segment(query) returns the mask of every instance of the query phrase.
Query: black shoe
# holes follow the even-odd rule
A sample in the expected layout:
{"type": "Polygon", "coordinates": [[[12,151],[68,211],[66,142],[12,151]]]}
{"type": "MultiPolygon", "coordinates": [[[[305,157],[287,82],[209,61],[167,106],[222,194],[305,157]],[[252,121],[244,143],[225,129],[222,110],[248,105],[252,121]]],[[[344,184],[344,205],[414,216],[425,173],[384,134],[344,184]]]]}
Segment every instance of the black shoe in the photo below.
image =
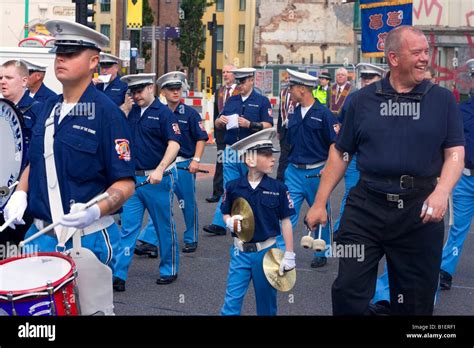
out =
{"type": "Polygon", "coordinates": [[[387,316],[391,314],[390,304],[387,300],[383,300],[375,303],[371,303],[369,304],[368,313],[369,315],[382,316],[387,316]]]}
{"type": "Polygon", "coordinates": [[[172,275],[174,276],[164,276],[157,279],[156,284],[161,285],[165,285],[170,284],[176,280],[177,279],[177,275],[172,275]]]}
{"type": "Polygon", "coordinates": [[[213,195],[211,196],[206,198],[205,200],[209,203],[215,203],[219,201],[220,197],[219,195],[213,195]]]}
{"type": "Polygon", "coordinates": [[[443,270],[440,270],[440,286],[441,290],[450,290],[452,283],[452,276],[447,272],[443,270]]]}
{"type": "Polygon", "coordinates": [[[113,290],[119,292],[124,292],[125,290],[125,280],[123,280],[117,277],[114,277],[113,282],[113,290]]]}
{"type": "Polygon", "coordinates": [[[312,261],[311,263],[311,267],[314,268],[319,268],[325,266],[327,262],[327,257],[325,257],[315,256],[312,261]]]}
{"type": "Polygon", "coordinates": [[[226,229],[222,227],[217,225],[211,224],[212,225],[207,225],[203,227],[203,230],[206,232],[217,235],[225,235],[226,233],[226,229]]]}
{"type": "Polygon", "coordinates": [[[157,258],[158,256],[158,248],[154,245],[142,241],[140,245],[136,245],[134,252],[137,255],[146,255],[151,258],[157,258]]]}
{"type": "Polygon", "coordinates": [[[185,245],[182,250],[183,253],[192,253],[196,251],[197,247],[197,242],[195,243],[189,243],[185,244],[185,245]]]}

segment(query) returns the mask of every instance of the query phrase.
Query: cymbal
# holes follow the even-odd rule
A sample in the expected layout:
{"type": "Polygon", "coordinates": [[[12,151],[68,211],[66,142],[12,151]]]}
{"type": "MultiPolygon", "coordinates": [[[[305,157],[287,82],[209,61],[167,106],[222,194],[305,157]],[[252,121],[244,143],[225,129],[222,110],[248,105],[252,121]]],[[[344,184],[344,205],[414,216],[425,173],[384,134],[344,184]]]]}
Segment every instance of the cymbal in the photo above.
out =
{"type": "Polygon", "coordinates": [[[284,252],[280,249],[276,248],[272,248],[267,251],[264,257],[263,262],[263,268],[265,275],[271,286],[280,291],[285,292],[289,291],[294,287],[296,280],[296,268],[290,271],[284,272],[283,276],[280,276],[279,271],[281,262],[284,256],[284,252]]]}
{"type": "Polygon", "coordinates": [[[254,215],[251,207],[245,198],[239,197],[234,201],[232,205],[231,212],[232,216],[235,215],[240,215],[244,218],[241,222],[241,230],[240,232],[234,229],[234,233],[236,233],[237,237],[244,242],[248,242],[253,239],[254,233],[254,225],[255,227],[254,215]]]}

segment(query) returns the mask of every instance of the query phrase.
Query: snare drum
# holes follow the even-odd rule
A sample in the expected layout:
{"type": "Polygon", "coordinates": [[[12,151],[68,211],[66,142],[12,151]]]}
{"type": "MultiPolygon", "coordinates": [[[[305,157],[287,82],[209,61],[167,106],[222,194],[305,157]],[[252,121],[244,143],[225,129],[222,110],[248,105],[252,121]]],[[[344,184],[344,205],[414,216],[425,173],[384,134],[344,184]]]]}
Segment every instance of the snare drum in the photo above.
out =
{"type": "Polygon", "coordinates": [[[79,315],[78,297],[76,283],[77,274],[75,263],[71,258],[60,253],[39,253],[15,257],[0,261],[0,310],[2,309],[10,315],[29,316],[48,316],[79,315]]]}

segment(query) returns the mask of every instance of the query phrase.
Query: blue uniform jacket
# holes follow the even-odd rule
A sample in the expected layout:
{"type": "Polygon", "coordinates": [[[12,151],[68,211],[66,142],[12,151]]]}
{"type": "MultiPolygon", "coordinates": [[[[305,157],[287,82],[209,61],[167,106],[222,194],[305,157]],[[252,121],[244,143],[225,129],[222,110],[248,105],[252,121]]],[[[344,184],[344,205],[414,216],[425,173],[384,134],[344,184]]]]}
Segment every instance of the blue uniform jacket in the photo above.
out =
{"type": "Polygon", "coordinates": [[[418,177],[432,177],[439,176],[444,160],[443,150],[447,148],[464,145],[464,139],[462,121],[454,97],[450,91],[435,84],[420,101],[413,99],[424,94],[427,87],[428,81],[423,81],[409,93],[397,94],[386,77],[381,82],[383,94],[376,93],[376,82],[362,89],[351,98],[339,136],[336,143],[336,147],[339,151],[351,154],[358,153],[357,162],[357,169],[363,173],[367,173],[377,176],[391,176],[410,175],[418,177]]]}
{"type": "Polygon", "coordinates": [[[151,105],[146,110],[141,117],[141,107],[134,105],[128,116],[128,121],[132,135],[132,150],[134,154],[136,165],[136,170],[148,170],[155,169],[161,161],[166,151],[168,145],[168,141],[172,140],[181,144],[181,133],[178,125],[178,121],[174,113],[158,99],[155,99],[151,105]]]}
{"type": "Polygon", "coordinates": [[[474,169],[474,96],[466,102],[460,104],[460,111],[463,118],[464,129],[464,133],[466,142],[465,149],[465,167],[470,169],[474,169]]]}
{"type": "Polygon", "coordinates": [[[120,76],[118,74],[117,77],[109,83],[106,89],[104,91],[104,84],[100,83],[96,85],[97,89],[105,93],[117,106],[121,106],[124,102],[126,93],[128,88],[128,85],[120,80],[120,76]]]}
{"type": "MultiPolygon", "coordinates": [[[[58,95],[46,86],[43,82],[40,87],[33,97],[34,100],[44,103],[48,99],[52,97],[56,97],[58,95]]],[[[25,92],[29,94],[29,91],[28,90],[25,92]]]]}
{"type": "MultiPolygon", "coordinates": [[[[280,227],[280,221],[296,213],[287,186],[281,182],[266,175],[264,175],[258,186],[254,189],[250,186],[247,175],[231,181],[227,184],[221,207],[222,214],[227,214],[231,215],[232,204],[237,198],[241,197],[247,200],[253,211],[255,222],[254,238],[249,242],[255,243],[264,241],[271,237],[277,236],[281,234],[280,227]]],[[[234,238],[237,235],[233,234],[234,238]]]]}
{"type": "Polygon", "coordinates": [[[125,178],[134,178],[134,168],[130,148],[130,133],[123,113],[111,100],[97,90],[91,82],[81,97],[79,102],[63,120],[58,126],[60,104],[63,100],[62,95],[48,99],[33,128],[29,153],[30,157],[30,165],[28,203],[28,207],[34,218],[51,221],[51,217],[48,196],[44,154],[45,121],[50,116],[51,112],[55,112],[54,154],[64,213],[69,213],[71,202],[84,203],[105,190],[118,180],[125,178]]]}
{"type": "Polygon", "coordinates": [[[181,146],[178,155],[187,158],[193,157],[195,153],[197,141],[208,141],[208,136],[203,124],[202,119],[198,112],[189,106],[179,103],[174,112],[174,113],[178,120],[179,126],[181,133],[181,146]]]}
{"type": "Polygon", "coordinates": [[[317,99],[308,111],[303,120],[301,112],[301,105],[295,108],[294,114],[288,117],[288,124],[287,141],[291,146],[288,162],[296,164],[313,164],[327,160],[330,145],[335,142],[336,136],[334,127],[338,122],[337,120],[327,107],[323,106],[317,99]]]}
{"type": "MultiPolygon", "coordinates": [[[[268,98],[258,93],[254,90],[243,103],[241,95],[232,96],[227,101],[221,114],[225,116],[236,114],[240,115],[252,122],[267,122],[273,125],[272,108],[268,98]]],[[[224,140],[225,144],[231,145],[240,140],[255,132],[248,128],[239,127],[234,129],[226,130],[224,140]]]]}

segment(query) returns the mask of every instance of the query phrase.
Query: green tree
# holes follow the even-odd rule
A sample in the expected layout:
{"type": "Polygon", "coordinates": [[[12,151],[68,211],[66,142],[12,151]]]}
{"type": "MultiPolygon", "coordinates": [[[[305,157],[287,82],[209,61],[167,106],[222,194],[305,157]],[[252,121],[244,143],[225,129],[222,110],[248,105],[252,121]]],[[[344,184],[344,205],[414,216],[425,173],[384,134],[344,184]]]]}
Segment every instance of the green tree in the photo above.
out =
{"type": "MultiPolygon", "coordinates": [[[[150,6],[148,0],[144,0],[143,3],[143,13],[142,18],[143,26],[149,26],[153,25],[154,20],[154,16],[153,11],[150,6]]],[[[151,58],[151,43],[143,43],[142,45],[142,49],[141,56],[148,60],[151,58]]]]}
{"type": "MultiPolygon", "coordinates": [[[[173,40],[174,43],[180,51],[180,59],[183,65],[188,68],[188,71],[194,75],[194,71],[205,57],[205,52],[203,48],[203,44],[205,41],[205,37],[202,32],[203,28],[202,18],[207,7],[212,5],[215,1],[199,0],[182,0],[181,7],[183,14],[179,21],[180,37],[173,40]]],[[[193,84],[194,80],[189,82],[193,84]]]]}

